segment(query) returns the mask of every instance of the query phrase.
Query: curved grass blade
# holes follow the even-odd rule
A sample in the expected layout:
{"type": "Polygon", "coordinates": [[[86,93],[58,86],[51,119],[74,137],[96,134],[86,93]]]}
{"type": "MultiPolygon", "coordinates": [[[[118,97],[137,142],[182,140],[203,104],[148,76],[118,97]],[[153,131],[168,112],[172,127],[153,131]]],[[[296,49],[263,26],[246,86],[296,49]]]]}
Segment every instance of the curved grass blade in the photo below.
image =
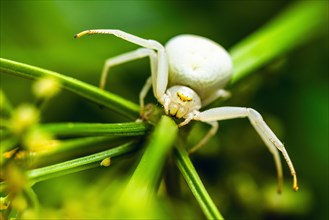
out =
{"type": "Polygon", "coordinates": [[[276,17],[270,22],[260,29],[241,41],[239,43],[229,50],[233,60],[235,70],[233,75],[232,84],[264,65],[306,42],[310,40],[323,31],[325,26],[328,25],[326,13],[327,13],[327,2],[323,1],[298,1],[292,5],[276,17]]]}
{"type": "Polygon", "coordinates": [[[180,147],[176,147],[174,150],[174,159],[180,171],[193,194],[200,206],[207,219],[217,219],[221,220],[224,219],[214,203],[210,197],[203,184],[201,180],[190,159],[186,150],[180,147]]]}
{"type": "Polygon", "coordinates": [[[146,134],[149,131],[150,127],[148,124],[140,122],[129,122],[125,123],[56,123],[42,124],[37,127],[52,133],[57,136],[65,137],[80,136],[138,136],[146,134]]]}
{"type": "Polygon", "coordinates": [[[93,168],[100,166],[101,161],[107,158],[111,158],[120,156],[130,152],[135,149],[134,142],[129,142],[131,143],[124,144],[118,147],[113,148],[105,151],[93,154],[83,157],[67,161],[53,165],[40,168],[29,171],[27,173],[32,185],[40,181],[46,180],[52,178],[80,171],[93,168]]]}
{"type": "Polygon", "coordinates": [[[120,96],[109,93],[96,87],[78,80],[74,78],[67,76],[48,70],[29,65],[6,59],[0,58],[0,69],[1,73],[5,73],[19,76],[30,79],[35,79],[43,77],[51,77],[59,81],[64,89],[65,89],[83,97],[94,102],[110,109],[127,117],[132,119],[136,119],[139,115],[139,106],[134,103],[120,97],[120,96]]]}
{"type": "Polygon", "coordinates": [[[170,150],[173,146],[178,133],[178,128],[175,122],[169,116],[162,116],[160,121],[155,128],[154,132],[151,135],[142,157],[138,165],[128,183],[121,193],[118,200],[115,205],[116,206],[111,207],[111,218],[116,219],[163,219],[168,218],[164,212],[163,214],[163,206],[161,209],[155,195],[161,179],[163,167],[168,154],[170,150]]]}
{"type": "MultiPolygon", "coordinates": [[[[54,146],[45,146],[46,149],[43,151],[38,151],[33,153],[32,158],[33,167],[45,166],[74,158],[75,158],[109,149],[128,142],[134,140],[133,137],[129,137],[121,138],[123,137],[103,136],[96,136],[92,137],[88,137],[76,138],[65,140],[55,141],[54,146]]],[[[49,144],[52,145],[52,143],[49,144]]]]}
{"type": "Polygon", "coordinates": [[[160,121],[157,125],[154,131],[150,137],[150,140],[146,147],[144,154],[135,171],[129,182],[128,188],[133,189],[148,189],[145,191],[151,192],[155,192],[159,182],[160,176],[161,178],[162,168],[167,157],[168,152],[172,148],[177,136],[178,132],[178,128],[176,124],[170,117],[166,116],[162,116],[160,121]]]}

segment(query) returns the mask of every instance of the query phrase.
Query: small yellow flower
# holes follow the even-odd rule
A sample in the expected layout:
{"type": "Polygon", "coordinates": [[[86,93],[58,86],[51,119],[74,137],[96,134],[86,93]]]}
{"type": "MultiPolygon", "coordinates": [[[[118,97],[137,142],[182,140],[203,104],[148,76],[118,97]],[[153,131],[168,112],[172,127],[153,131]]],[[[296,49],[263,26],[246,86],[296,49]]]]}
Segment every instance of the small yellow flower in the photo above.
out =
{"type": "Polygon", "coordinates": [[[8,199],[8,195],[7,197],[0,197],[0,211],[5,210],[8,208],[10,203],[8,199]]]}
{"type": "Polygon", "coordinates": [[[38,98],[50,98],[57,94],[60,90],[60,84],[58,80],[52,77],[43,77],[45,78],[41,78],[34,83],[33,86],[33,92],[36,96],[38,98]]]}
{"type": "Polygon", "coordinates": [[[39,122],[39,111],[33,106],[29,104],[22,104],[14,110],[13,114],[9,122],[9,127],[12,131],[14,133],[19,135],[26,131],[29,128],[39,122]]]}
{"type": "Polygon", "coordinates": [[[52,134],[38,128],[34,128],[29,130],[25,136],[23,141],[25,145],[30,151],[35,152],[43,152],[45,153],[50,151],[55,150],[59,143],[59,141],[54,139],[53,135],[52,134]]]}

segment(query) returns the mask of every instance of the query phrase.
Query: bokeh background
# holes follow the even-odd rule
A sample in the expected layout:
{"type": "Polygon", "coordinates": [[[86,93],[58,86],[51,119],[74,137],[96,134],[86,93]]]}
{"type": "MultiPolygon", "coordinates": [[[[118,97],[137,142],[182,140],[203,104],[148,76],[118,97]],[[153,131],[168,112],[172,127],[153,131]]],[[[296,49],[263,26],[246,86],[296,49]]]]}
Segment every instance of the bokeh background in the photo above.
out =
{"type": "MultiPolygon", "coordinates": [[[[222,105],[228,105],[252,107],[258,110],[278,136],[283,140],[298,173],[300,189],[296,194],[292,191],[289,171],[284,163],[285,185],[282,195],[276,195],[276,174],[272,158],[262,142],[247,120],[233,120],[220,123],[220,131],[204,148],[191,157],[210,194],[223,215],[229,219],[328,219],[328,64],[328,26],[323,29],[322,34],[228,88],[234,96],[222,105]]],[[[213,39],[228,49],[261,27],[293,2],[289,1],[14,1],[1,1],[1,57],[29,64],[51,70],[97,85],[105,59],[137,48],[137,46],[111,36],[90,36],[79,39],[72,38],[77,33],[86,29],[120,29],[141,37],[153,39],[163,43],[175,35],[189,33],[200,35],[213,39]]],[[[61,209],[70,202],[70,207],[79,210],[82,189],[92,188],[93,182],[111,171],[94,171],[91,182],[89,172],[84,172],[43,182],[34,187],[45,209],[54,210],[61,209]]],[[[49,103],[42,116],[43,122],[77,121],[84,122],[111,122],[128,121],[111,112],[105,111],[73,94],[64,91],[49,103]]],[[[142,59],[112,69],[107,86],[109,90],[137,103],[139,92],[150,73],[148,59],[142,59]]],[[[33,102],[33,96],[31,92],[31,81],[7,75],[1,74],[1,87],[14,105],[24,102],[33,102]]],[[[186,189],[185,197],[180,199],[190,210],[198,210],[197,204],[186,189]]],[[[207,126],[196,123],[196,134],[191,139],[191,143],[206,132],[207,126]]],[[[117,171],[110,174],[116,177],[120,174],[123,165],[112,167],[117,171]]],[[[155,102],[151,93],[147,101],[155,102]]],[[[328,2],[322,1],[324,7],[328,7],[328,2]]],[[[202,217],[201,211],[195,211],[202,217]]],[[[328,20],[328,13],[323,19],[328,20]]]]}

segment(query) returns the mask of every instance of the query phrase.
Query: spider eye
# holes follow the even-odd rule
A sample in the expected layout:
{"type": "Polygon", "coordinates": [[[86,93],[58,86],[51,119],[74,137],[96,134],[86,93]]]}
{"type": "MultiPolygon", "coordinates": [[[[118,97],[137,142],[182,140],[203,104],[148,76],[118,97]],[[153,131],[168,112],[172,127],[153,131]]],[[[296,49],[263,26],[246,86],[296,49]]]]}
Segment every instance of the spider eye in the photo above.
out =
{"type": "Polygon", "coordinates": [[[181,101],[185,102],[189,102],[193,100],[192,97],[187,96],[180,92],[177,92],[176,94],[181,101]]]}

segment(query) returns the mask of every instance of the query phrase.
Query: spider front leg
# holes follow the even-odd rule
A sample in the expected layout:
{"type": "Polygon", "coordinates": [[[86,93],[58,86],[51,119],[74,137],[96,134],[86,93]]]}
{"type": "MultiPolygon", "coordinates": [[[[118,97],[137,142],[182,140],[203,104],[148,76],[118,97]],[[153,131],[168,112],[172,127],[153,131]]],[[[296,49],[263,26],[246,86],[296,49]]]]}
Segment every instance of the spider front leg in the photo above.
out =
{"type": "MultiPolygon", "coordinates": [[[[210,129],[204,137],[194,146],[189,149],[189,154],[193,153],[202,147],[209,141],[211,137],[215,135],[218,129],[218,123],[215,121],[211,122],[205,122],[210,125],[211,125],[211,127],[210,129]]],[[[186,125],[197,116],[197,115],[201,113],[197,110],[194,111],[188,114],[184,121],[179,124],[178,126],[181,127],[186,125]]]]}
{"type": "Polygon", "coordinates": [[[203,107],[208,105],[218,99],[221,98],[225,99],[225,100],[231,97],[231,93],[229,91],[222,89],[220,89],[216,91],[208,97],[206,99],[202,100],[202,105],[203,107]]]}
{"type": "MultiPolygon", "coordinates": [[[[100,88],[103,89],[105,88],[106,81],[110,68],[114,66],[122,64],[127,62],[146,57],[149,57],[150,59],[151,75],[154,76],[157,68],[157,57],[155,51],[150,49],[144,48],[140,48],[140,49],[119,55],[118,56],[107,59],[103,68],[103,69],[100,81],[100,88]]],[[[148,79],[140,94],[140,101],[141,111],[143,111],[144,105],[144,99],[152,84],[151,80],[149,79],[148,79]]]]}
{"type": "Polygon", "coordinates": [[[273,155],[278,175],[278,192],[281,192],[282,186],[282,177],[283,179],[281,161],[277,150],[281,151],[290,169],[291,174],[293,177],[293,188],[296,192],[298,189],[297,178],[295,170],[288,154],[283,144],[282,143],[264,121],[261,115],[256,111],[250,108],[234,107],[219,107],[207,110],[195,115],[193,119],[205,122],[211,122],[229,119],[242,118],[247,117],[257,132],[265,143],[269,150],[273,155]]]}
{"type": "Polygon", "coordinates": [[[212,137],[217,133],[218,127],[218,123],[216,122],[205,122],[210,125],[211,125],[211,127],[207,133],[196,145],[189,149],[189,151],[188,151],[190,154],[193,153],[205,145],[211,138],[212,137]]]}
{"type": "MultiPolygon", "coordinates": [[[[152,83],[154,90],[154,94],[157,100],[162,100],[161,99],[165,92],[167,87],[168,81],[168,67],[167,56],[164,47],[158,42],[154,40],[147,40],[120,30],[108,29],[97,29],[93,30],[87,30],[79,33],[75,35],[75,39],[85,35],[100,34],[105,34],[114,35],[122,39],[141,46],[150,49],[157,51],[157,61],[156,70],[152,74],[152,83]]],[[[105,76],[106,79],[106,73],[105,76]]]]}
{"type": "Polygon", "coordinates": [[[151,73],[155,72],[156,68],[156,63],[157,59],[156,58],[156,54],[153,50],[145,48],[139,48],[139,49],[119,55],[118,56],[112,57],[106,60],[103,68],[100,80],[100,88],[103,89],[105,88],[106,81],[110,68],[124,63],[143,58],[148,56],[150,58],[151,72],[151,73]]]}

